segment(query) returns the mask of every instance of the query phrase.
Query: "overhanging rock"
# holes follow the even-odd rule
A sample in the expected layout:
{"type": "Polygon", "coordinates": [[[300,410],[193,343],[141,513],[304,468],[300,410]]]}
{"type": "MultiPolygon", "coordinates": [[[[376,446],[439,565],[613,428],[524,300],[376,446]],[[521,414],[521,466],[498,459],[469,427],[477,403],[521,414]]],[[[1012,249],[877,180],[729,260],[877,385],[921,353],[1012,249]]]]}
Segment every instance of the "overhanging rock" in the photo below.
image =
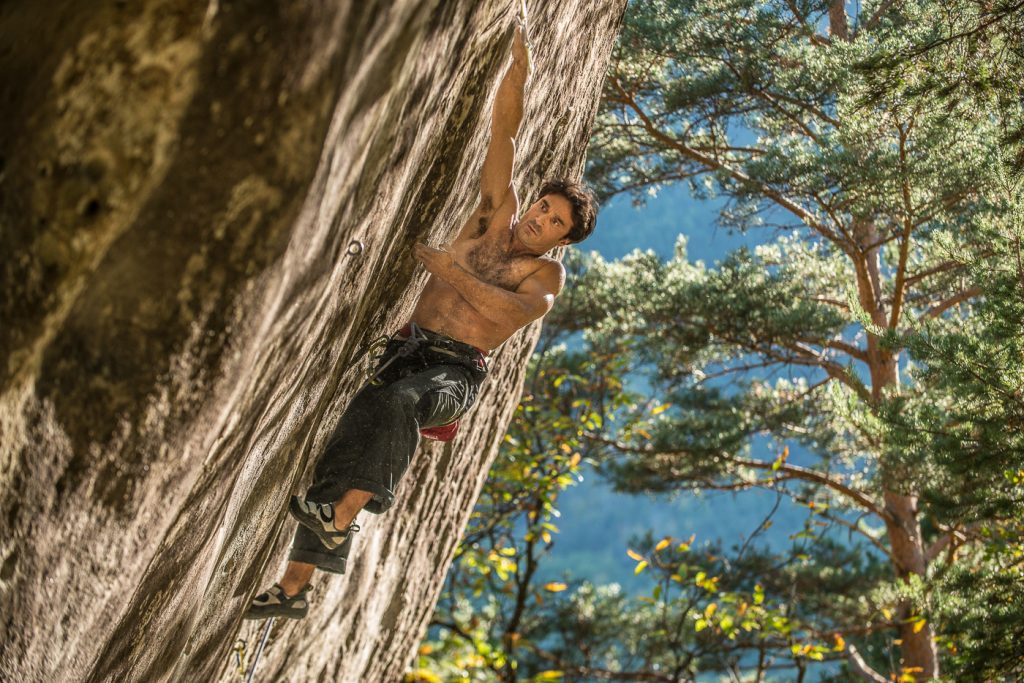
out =
{"type": "MultiPolygon", "coordinates": [[[[237,638],[254,646],[256,625],[240,626],[240,616],[253,592],[280,568],[292,527],[284,513],[286,497],[305,482],[313,459],[361,376],[349,362],[362,342],[402,323],[424,281],[410,254],[416,240],[439,243],[452,235],[473,205],[488,132],[490,99],[508,57],[516,1],[192,2],[169,0],[40,3],[18,0],[0,8],[0,283],[0,679],[29,681],[192,681],[237,678],[228,656],[237,638]]],[[[523,365],[537,337],[534,325],[500,348],[484,392],[456,442],[420,449],[388,515],[364,519],[348,574],[321,581],[309,619],[276,628],[260,666],[260,680],[394,681],[400,677],[424,631],[454,549],[519,395],[523,365]]],[[[578,174],[625,0],[571,0],[530,6],[535,67],[518,148],[518,188],[527,201],[546,176],[578,174]]]]}

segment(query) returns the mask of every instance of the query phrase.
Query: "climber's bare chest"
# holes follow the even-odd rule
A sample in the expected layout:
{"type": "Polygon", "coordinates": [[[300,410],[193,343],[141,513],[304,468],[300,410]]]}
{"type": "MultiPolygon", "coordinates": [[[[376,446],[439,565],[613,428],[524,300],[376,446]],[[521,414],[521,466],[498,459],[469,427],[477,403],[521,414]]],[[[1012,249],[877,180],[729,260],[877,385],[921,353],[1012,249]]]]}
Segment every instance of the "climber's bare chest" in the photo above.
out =
{"type": "Polygon", "coordinates": [[[479,238],[457,242],[454,247],[456,261],[465,269],[483,281],[510,291],[515,291],[525,278],[531,274],[539,265],[539,258],[532,256],[513,256],[508,253],[507,246],[501,239],[501,232],[497,235],[486,234],[479,238]]]}

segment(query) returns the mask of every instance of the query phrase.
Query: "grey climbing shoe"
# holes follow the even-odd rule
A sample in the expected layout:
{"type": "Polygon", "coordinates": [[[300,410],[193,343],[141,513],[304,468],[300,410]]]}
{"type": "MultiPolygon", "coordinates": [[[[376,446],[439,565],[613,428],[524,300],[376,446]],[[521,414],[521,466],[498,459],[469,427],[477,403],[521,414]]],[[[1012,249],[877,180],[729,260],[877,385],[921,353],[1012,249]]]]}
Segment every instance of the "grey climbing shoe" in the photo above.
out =
{"type": "Polygon", "coordinates": [[[284,590],[279,584],[275,583],[272,587],[254,597],[248,609],[242,617],[246,619],[262,619],[279,616],[294,619],[300,619],[306,616],[308,609],[308,603],[307,594],[312,587],[308,585],[297,594],[291,597],[287,596],[284,590]]]}
{"type": "Polygon", "coordinates": [[[351,524],[344,530],[337,529],[334,524],[334,512],[332,504],[322,504],[308,501],[298,496],[292,496],[289,507],[290,514],[301,524],[315,533],[327,549],[334,550],[344,543],[350,533],[359,531],[359,525],[351,524]]]}

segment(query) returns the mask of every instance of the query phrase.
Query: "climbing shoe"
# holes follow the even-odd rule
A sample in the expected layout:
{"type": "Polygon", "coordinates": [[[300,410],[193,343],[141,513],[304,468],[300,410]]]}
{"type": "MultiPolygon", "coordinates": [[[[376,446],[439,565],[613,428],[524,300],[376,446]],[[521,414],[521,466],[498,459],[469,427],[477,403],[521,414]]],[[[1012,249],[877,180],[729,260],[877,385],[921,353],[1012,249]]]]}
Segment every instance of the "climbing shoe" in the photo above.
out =
{"type": "Polygon", "coordinates": [[[308,584],[299,593],[291,597],[287,596],[284,590],[279,584],[275,583],[272,587],[254,597],[248,609],[242,617],[246,619],[262,619],[279,616],[294,619],[300,619],[306,616],[308,609],[307,592],[312,588],[308,584]]]}
{"type": "Polygon", "coordinates": [[[349,533],[359,531],[359,525],[351,524],[344,530],[337,529],[334,524],[334,512],[332,504],[322,504],[308,501],[298,496],[292,496],[289,507],[290,514],[301,524],[314,532],[328,550],[333,550],[340,546],[346,539],[349,533]]]}

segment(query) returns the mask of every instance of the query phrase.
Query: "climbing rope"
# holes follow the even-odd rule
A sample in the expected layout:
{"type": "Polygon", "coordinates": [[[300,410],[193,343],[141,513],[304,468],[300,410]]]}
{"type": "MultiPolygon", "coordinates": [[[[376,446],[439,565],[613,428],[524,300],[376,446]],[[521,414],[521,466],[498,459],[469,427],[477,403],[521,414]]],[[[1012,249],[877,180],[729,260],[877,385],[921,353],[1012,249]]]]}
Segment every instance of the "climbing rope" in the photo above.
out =
{"type": "Polygon", "coordinates": [[[264,648],[274,621],[274,616],[267,619],[262,636],[256,651],[254,654],[251,668],[246,679],[245,683],[252,683],[256,668],[258,664],[259,658],[264,648]]]}

